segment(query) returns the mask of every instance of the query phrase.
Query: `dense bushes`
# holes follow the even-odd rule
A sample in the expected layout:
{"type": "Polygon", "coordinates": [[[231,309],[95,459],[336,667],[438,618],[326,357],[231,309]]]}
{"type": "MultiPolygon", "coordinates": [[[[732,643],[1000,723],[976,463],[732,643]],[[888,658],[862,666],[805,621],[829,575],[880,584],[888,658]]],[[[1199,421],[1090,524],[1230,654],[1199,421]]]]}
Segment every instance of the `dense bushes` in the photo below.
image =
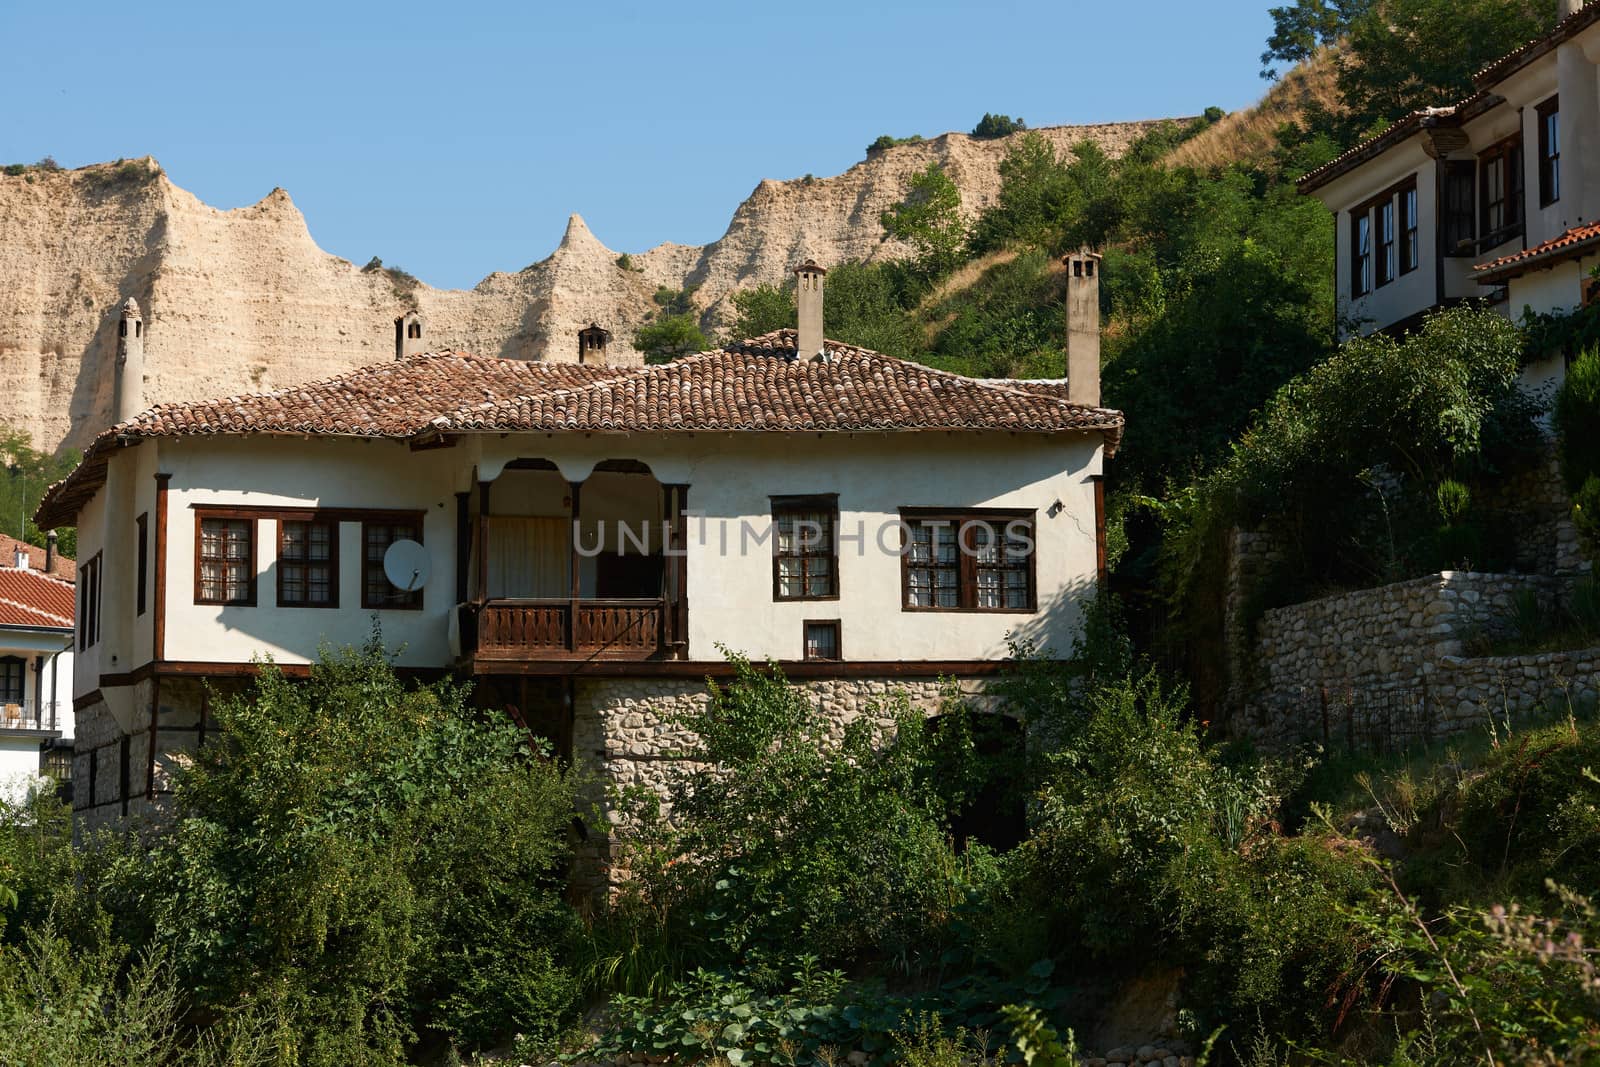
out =
{"type": "Polygon", "coordinates": [[[514,1032],[552,1037],[574,1005],[578,919],[561,898],[574,787],[565,773],[530,750],[526,735],[496,713],[483,720],[464,703],[466,692],[449,684],[415,687],[399,682],[376,641],[365,649],[331,655],[297,683],[267,664],[248,692],[212,705],[222,741],[206,746],[176,778],[176,821],[139,839],[107,838],[81,855],[72,853],[59,814],[6,820],[6,884],[17,888],[17,910],[6,934],[14,984],[31,969],[99,999],[166,997],[176,1041],[202,1019],[224,1020],[206,1040],[238,1027],[258,1035],[284,1064],[393,1064],[426,1043],[479,1048],[514,1032]],[[50,953],[59,940],[89,969],[62,976],[50,953]],[[120,981],[128,951],[152,963],[120,981]]]}
{"type": "Polygon", "coordinates": [[[1568,489],[1573,495],[1573,521],[1591,556],[1600,558],[1600,437],[1595,428],[1600,425],[1600,349],[1590,349],[1574,361],[1568,370],[1567,377],[1556,397],[1553,422],[1559,437],[1562,472],[1568,489]]]}

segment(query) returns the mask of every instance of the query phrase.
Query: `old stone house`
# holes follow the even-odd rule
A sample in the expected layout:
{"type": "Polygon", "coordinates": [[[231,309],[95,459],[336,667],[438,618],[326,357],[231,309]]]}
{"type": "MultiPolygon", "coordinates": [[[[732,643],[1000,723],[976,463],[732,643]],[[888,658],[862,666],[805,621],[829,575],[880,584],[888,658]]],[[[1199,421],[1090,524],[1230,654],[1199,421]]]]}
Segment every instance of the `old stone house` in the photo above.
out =
{"type": "MultiPolygon", "coordinates": [[[[979,684],[1004,662],[1009,634],[1066,652],[1104,565],[1103,465],[1122,433],[1122,414],[1098,406],[1098,334],[1088,325],[1068,330],[1070,381],[1004,381],[967,378],[823,339],[823,269],[810,262],[799,269],[799,326],[657,366],[617,367],[605,361],[605,330],[584,330],[584,362],[530,362],[452,352],[410,352],[420,339],[401,323],[395,360],[285,391],[138,409],[136,374],[121,383],[122,421],[95,439],[79,467],[44,498],[41,526],[77,525],[82,565],[94,578],[72,684],[79,726],[75,812],[88,825],[160,807],[173,754],[207,742],[209,693],[251,675],[259,655],[302,673],[323,644],[360,644],[377,620],[402,669],[469,676],[486,705],[510,707],[564,755],[616,782],[651,780],[665,745],[654,711],[662,702],[705,699],[705,679],[727,670],[719,645],[775,661],[844,717],[895,684],[931,701],[941,675],[979,684]]],[[[1085,253],[1067,261],[1071,314],[1097,315],[1098,259],[1085,253]]],[[[144,326],[134,305],[122,311],[123,368],[137,368],[144,326]]]]}
{"type": "MultiPolygon", "coordinates": [[[[1485,298],[1508,314],[1568,312],[1595,299],[1600,286],[1590,274],[1600,262],[1600,157],[1592,148],[1600,139],[1600,3],[1557,0],[1560,20],[1553,32],[1495,61],[1475,76],[1476,91],[1464,100],[1416,111],[1299,180],[1300,191],[1318,197],[1334,214],[1336,225],[1335,279],[1341,332],[1404,329],[1434,309],[1467,299],[1485,298]]],[[[1544,390],[1564,378],[1565,362],[1554,358],[1525,372],[1528,386],[1544,390]]]]}

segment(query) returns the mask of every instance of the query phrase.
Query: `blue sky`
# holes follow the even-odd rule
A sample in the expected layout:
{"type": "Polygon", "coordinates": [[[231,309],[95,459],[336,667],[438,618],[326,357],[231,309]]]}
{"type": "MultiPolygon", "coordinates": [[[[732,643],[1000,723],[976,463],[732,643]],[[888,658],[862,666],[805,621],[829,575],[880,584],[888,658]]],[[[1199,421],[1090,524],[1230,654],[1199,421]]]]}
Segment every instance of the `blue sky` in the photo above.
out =
{"type": "Polygon", "coordinates": [[[1020,115],[1032,125],[1125,120],[1245,106],[1263,91],[1256,61],[1269,25],[1266,0],[955,4],[839,2],[641,4],[604,0],[559,5],[479,3],[122,3],[0,0],[0,30],[9,68],[0,82],[0,162],[31,162],[49,153],[66,166],[151,153],[175,181],[218,208],[253,203],[277,185],[290,191],[321,247],[361,264],[375,254],[438,286],[469,287],[491,270],[516,270],[549,254],[573,210],[613,249],[638,251],[664,240],[703,243],[720,236],[733,210],[761,179],[835,174],[853,164],[876,135],[968,130],[985,110],[1020,115]]]}

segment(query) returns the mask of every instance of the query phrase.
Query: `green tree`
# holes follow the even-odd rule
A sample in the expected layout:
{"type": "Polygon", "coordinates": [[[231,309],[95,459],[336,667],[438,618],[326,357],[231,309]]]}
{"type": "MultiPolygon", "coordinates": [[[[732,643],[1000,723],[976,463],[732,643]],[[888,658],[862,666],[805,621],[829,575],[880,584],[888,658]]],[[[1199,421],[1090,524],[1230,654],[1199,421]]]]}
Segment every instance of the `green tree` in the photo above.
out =
{"type": "Polygon", "coordinates": [[[986,112],[971,132],[972,137],[980,139],[995,139],[1026,130],[1028,126],[1020,116],[1015,119],[1003,114],[992,114],[986,112]]]}
{"type": "Polygon", "coordinates": [[[926,350],[922,332],[910,312],[924,288],[924,280],[916,270],[904,264],[846,262],[833,267],[827,275],[824,293],[824,319],[829,338],[902,358],[917,358],[926,350]]]}
{"type": "MultiPolygon", "coordinates": [[[[0,425],[0,462],[4,463],[4,478],[0,482],[0,530],[31,544],[42,546],[46,543],[46,532],[39,529],[33,521],[33,516],[48,486],[63,478],[77,466],[82,456],[77,450],[65,449],[57,456],[35,450],[28,432],[0,425]]],[[[58,550],[70,559],[76,555],[76,537],[73,528],[64,528],[58,532],[58,550]]]]}
{"type": "Polygon", "coordinates": [[[926,169],[912,179],[906,197],[881,214],[880,222],[887,235],[909,243],[916,252],[918,269],[930,277],[942,275],[960,262],[967,240],[966,224],[961,215],[961,200],[959,188],[938,163],[930,163],[926,169]]]}
{"type": "Polygon", "coordinates": [[[1353,22],[1367,13],[1372,6],[1374,0],[1295,0],[1294,4],[1268,9],[1273,22],[1273,29],[1261,58],[1263,79],[1275,80],[1278,73],[1273,64],[1277,62],[1296,64],[1310,58],[1318,47],[1334,45],[1348,32],[1353,22]]]}
{"type": "Polygon", "coordinates": [[[732,297],[737,317],[731,329],[731,336],[735,339],[751,338],[779,329],[793,327],[797,320],[795,297],[790,288],[761,283],[754,288],[735,292],[732,297]]]}
{"type": "Polygon", "coordinates": [[[657,364],[669,362],[682,356],[709,349],[711,343],[701,331],[694,317],[689,314],[667,314],[640,328],[633,339],[633,347],[645,354],[646,362],[657,364]]]}

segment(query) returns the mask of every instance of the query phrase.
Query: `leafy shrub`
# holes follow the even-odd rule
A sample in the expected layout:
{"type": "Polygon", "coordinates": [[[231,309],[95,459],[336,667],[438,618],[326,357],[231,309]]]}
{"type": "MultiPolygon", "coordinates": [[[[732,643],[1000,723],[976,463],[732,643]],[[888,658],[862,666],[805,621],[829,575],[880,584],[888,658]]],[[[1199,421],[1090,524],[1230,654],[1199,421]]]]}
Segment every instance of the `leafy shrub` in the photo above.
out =
{"type": "Polygon", "coordinates": [[[731,331],[732,339],[752,338],[778,329],[794,327],[797,313],[794,293],[790,289],[766,283],[762,283],[751,289],[738,290],[731,295],[737,316],[731,331]]]}
{"type": "Polygon", "coordinates": [[[51,155],[46,155],[34,164],[34,169],[49,173],[58,172],[63,169],[55,159],[51,155]]]}
{"type": "Polygon", "coordinates": [[[978,139],[995,139],[1027,130],[1027,125],[1021,117],[1015,119],[1003,114],[992,114],[986,112],[971,132],[971,136],[978,139]]]}
{"type": "Polygon", "coordinates": [[[644,353],[647,363],[665,363],[677,358],[709,349],[712,343],[701,331],[694,316],[689,314],[667,314],[641,327],[634,336],[633,348],[644,353]]]}
{"type": "Polygon", "coordinates": [[[628,272],[633,272],[637,269],[632,256],[627,253],[622,253],[615,260],[616,266],[621,270],[628,272]]]}
{"type": "Polygon", "coordinates": [[[880,223],[887,236],[904,241],[915,250],[917,268],[927,276],[936,277],[950,270],[959,263],[967,243],[966,223],[961,213],[961,196],[959,188],[936,161],[912,178],[905,197],[880,215],[880,223]]]}
{"type": "Polygon", "coordinates": [[[529,748],[526,735],[497,713],[476,722],[462,689],[446,684],[411,689],[397,680],[376,638],[365,649],[327,655],[304,683],[291,682],[268,663],[246,694],[213,705],[223,741],[203,748],[177,781],[177,821],[119,873],[126,909],[148,917],[156,941],[171,946],[177,975],[204,1005],[260,1005],[301,1064],[386,1063],[398,1058],[423,1030],[439,1029],[457,1043],[484,1045],[511,1031],[551,1032],[571,1007],[576,982],[569,969],[577,920],[561,899],[565,835],[572,815],[570,782],[529,748]]]}
{"type": "Polygon", "coordinates": [[[921,142],[923,139],[921,135],[915,134],[904,137],[896,137],[886,134],[878,137],[866,148],[869,156],[896,146],[921,142]]]}
{"type": "Polygon", "coordinates": [[[3,170],[4,174],[8,176],[22,176],[28,169],[26,164],[14,163],[5,166],[3,170]]]}
{"type": "Polygon", "coordinates": [[[1600,477],[1600,435],[1595,434],[1595,427],[1600,425],[1600,349],[1591,349],[1577,358],[1568,369],[1566,380],[1558,391],[1554,402],[1553,423],[1558,435],[1562,470],[1569,492],[1578,493],[1592,477],[1600,477]]]}

